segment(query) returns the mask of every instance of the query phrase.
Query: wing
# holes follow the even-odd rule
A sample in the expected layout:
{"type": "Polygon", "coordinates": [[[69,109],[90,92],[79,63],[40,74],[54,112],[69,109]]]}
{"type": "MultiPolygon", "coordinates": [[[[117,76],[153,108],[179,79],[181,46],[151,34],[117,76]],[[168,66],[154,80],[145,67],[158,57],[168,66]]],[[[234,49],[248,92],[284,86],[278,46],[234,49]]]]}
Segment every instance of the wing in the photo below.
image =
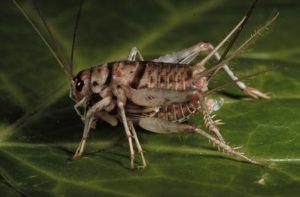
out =
{"type": "Polygon", "coordinates": [[[126,88],[126,95],[130,101],[137,105],[151,107],[155,107],[173,104],[174,103],[181,103],[198,100],[202,98],[203,93],[200,91],[195,89],[183,90],[164,89],[160,88],[148,88],[140,89],[126,88]]]}

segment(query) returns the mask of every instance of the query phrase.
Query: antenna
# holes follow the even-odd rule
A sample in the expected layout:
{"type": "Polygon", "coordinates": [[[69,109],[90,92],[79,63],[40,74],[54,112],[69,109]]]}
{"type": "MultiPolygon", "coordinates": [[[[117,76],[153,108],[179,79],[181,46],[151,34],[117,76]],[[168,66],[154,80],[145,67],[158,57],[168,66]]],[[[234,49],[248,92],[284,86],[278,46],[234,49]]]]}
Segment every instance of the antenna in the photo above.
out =
{"type": "Polygon", "coordinates": [[[227,47],[223,53],[219,61],[217,62],[220,63],[224,58],[225,60],[225,58],[229,51],[232,47],[236,41],[239,36],[240,32],[242,31],[244,27],[251,15],[254,9],[256,4],[258,1],[259,0],[254,0],[245,17],[245,19],[241,25],[239,27],[232,39],[229,43],[227,47]]]}
{"type": "MultiPolygon", "coordinates": [[[[222,47],[225,42],[231,38],[229,37],[234,37],[230,40],[229,44],[222,55],[217,64],[224,60],[227,54],[237,39],[244,26],[248,20],[253,11],[256,4],[258,0],[254,0],[252,4],[247,13],[238,24],[227,36],[227,37],[220,42],[203,60],[196,64],[196,66],[200,66],[200,67],[206,64],[210,59],[217,51],[220,47],[222,47]]],[[[215,73],[211,73],[212,76],[215,73]]],[[[217,73],[217,70],[216,71],[217,73]]]]}
{"type": "Polygon", "coordinates": [[[54,38],[53,34],[45,20],[38,6],[35,1],[31,1],[33,2],[33,5],[36,10],[38,15],[41,20],[50,40],[50,43],[53,43],[54,47],[53,47],[56,51],[57,54],[61,60],[64,66],[68,73],[73,77],[73,74],[71,70],[70,64],[64,55],[61,54],[63,54],[61,50],[61,48],[58,44],[57,40],[54,38]]]}
{"type": "Polygon", "coordinates": [[[80,0],[80,4],[77,14],[74,27],[73,36],[71,48],[70,63],[70,71],[73,72],[73,65],[74,59],[73,57],[75,49],[76,39],[77,32],[79,23],[79,21],[81,14],[84,0],[80,0]]]}
{"type": "Polygon", "coordinates": [[[71,82],[73,78],[73,74],[72,74],[70,69],[70,65],[67,60],[63,55],[58,44],[48,26],[46,22],[39,11],[37,5],[33,3],[36,10],[38,16],[42,22],[42,23],[41,27],[39,24],[39,26],[34,22],[32,18],[16,0],[12,0],[15,5],[20,11],[32,27],[37,34],[41,39],[50,51],[51,53],[57,61],[71,82]],[[44,31],[43,33],[41,28],[44,28],[45,33],[44,31]]]}
{"type": "Polygon", "coordinates": [[[234,58],[242,51],[255,41],[257,37],[261,35],[264,31],[266,31],[271,24],[275,21],[279,14],[280,13],[276,13],[274,16],[261,27],[252,34],[244,43],[240,45],[240,47],[230,54],[230,56],[218,63],[212,67],[208,69],[207,69],[200,73],[196,73],[197,75],[198,76],[194,79],[196,80],[202,77],[210,75],[211,76],[212,76],[211,73],[215,73],[215,71],[219,69],[229,62],[231,60],[234,58]]]}

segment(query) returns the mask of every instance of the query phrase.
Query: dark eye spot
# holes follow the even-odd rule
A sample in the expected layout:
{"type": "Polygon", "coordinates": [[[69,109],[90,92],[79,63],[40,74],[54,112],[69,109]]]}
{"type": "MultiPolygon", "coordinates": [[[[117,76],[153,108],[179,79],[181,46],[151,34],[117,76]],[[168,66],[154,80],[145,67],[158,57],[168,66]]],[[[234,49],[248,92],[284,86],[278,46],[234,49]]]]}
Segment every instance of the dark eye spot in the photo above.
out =
{"type": "Polygon", "coordinates": [[[80,92],[82,89],[84,85],[84,82],[81,80],[79,80],[76,84],[76,91],[80,92]]]}
{"type": "Polygon", "coordinates": [[[98,86],[99,84],[95,81],[93,81],[92,84],[94,87],[98,86]]]}

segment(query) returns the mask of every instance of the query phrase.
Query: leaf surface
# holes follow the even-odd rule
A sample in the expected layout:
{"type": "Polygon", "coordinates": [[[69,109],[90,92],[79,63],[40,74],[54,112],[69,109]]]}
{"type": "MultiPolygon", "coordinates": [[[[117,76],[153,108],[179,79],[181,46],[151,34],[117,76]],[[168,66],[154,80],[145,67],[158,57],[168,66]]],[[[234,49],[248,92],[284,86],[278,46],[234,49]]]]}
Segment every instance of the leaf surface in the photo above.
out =
{"type": "MultiPolygon", "coordinates": [[[[236,44],[235,48],[250,35],[252,31],[268,19],[274,8],[280,11],[280,16],[267,33],[231,63],[233,69],[240,77],[266,70],[270,71],[247,80],[247,84],[267,92],[272,96],[272,100],[253,100],[247,98],[233,85],[215,96],[225,98],[225,105],[216,113],[226,124],[221,126],[222,135],[233,146],[243,146],[241,150],[248,156],[269,164],[266,168],[246,163],[216,151],[206,140],[196,134],[158,135],[136,128],[149,165],[142,172],[129,169],[129,150],[122,126],[112,127],[100,123],[97,128],[91,132],[86,153],[82,159],[74,161],[69,159],[79,142],[82,133],[82,124],[73,109],[73,103],[68,97],[68,82],[55,60],[11,1],[0,2],[0,38],[1,42],[0,77],[0,192],[2,196],[52,196],[56,195],[73,196],[94,195],[125,196],[150,195],[199,196],[218,196],[222,195],[239,196],[296,196],[300,191],[300,147],[299,124],[300,98],[299,88],[300,58],[299,21],[300,5],[297,0],[276,0],[265,2],[259,2],[249,23],[236,44]]],[[[248,9],[250,2],[243,2],[219,0],[209,1],[131,1],[86,1],[80,23],[75,54],[75,71],[108,61],[126,59],[131,47],[137,46],[147,60],[167,53],[185,48],[204,40],[216,45],[234,26],[248,9]]],[[[61,46],[64,53],[69,55],[78,2],[58,1],[37,2],[41,11],[61,46]]],[[[213,88],[230,80],[221,72],[210,84],[213,88]]],[[[190,121],[202,127],[202,117],[198,114],[190,121]]],[[[21,4],[32,14],[34,10],[27,1],[21,4]]]]}

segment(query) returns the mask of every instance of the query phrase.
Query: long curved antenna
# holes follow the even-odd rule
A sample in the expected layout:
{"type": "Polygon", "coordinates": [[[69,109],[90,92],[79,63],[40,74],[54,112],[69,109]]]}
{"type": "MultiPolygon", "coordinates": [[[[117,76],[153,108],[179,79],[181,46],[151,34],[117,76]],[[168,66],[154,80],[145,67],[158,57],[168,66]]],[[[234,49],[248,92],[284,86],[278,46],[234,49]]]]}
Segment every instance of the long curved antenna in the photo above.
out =
{"type": "Polygon", "coordinates": [[[279,14],[280,13],[276,13],[270,20],[265,23],[267,24],[264,25],[252,34],[242,45],[231,54],[230,55],[227,59],[223,60],[212,67],[201,72],[202,73],[195,72],[196,77],[194,77],[194,80],[198,80],[199,78],[207,76],[214,72],[216,70],[222,67],[235,57],[242,51],[255,41],[255,39],[265,31],[266,31],[271,24],[275,21],[279,14]]]}
{"type": "Polygon", "coordinates": [[[258,1],[259,0],[254,0],[245,17],[245,19],[239,28],[235,33],[235,34],[232,39],[229,43],[227,47],[223,53],[218,63],[222,61],[224,58],[225,60],[225,58],[229,51],[232,47],[236,41],[239,36],[240,33],[243,29],[245,25],[249,19],[254,9],[256,4],[258,1]]]}
{"type": "Polygon", "coordinates": [[[231,38],[241,25],[244,22],[245,18],[244,16],[242,19],[233,29],[219,44],[215,47],[214,48],[207,56],[194,66],[197,68],[199,68],[200,67],[202,71],[202,68],[206,63],[225,43],[226,42],[231,38]]]}
{"type": "Polygon", "coordinates": [[[74,58],[73,57],[75,49],[76,38],[78,26],[79,25],[79,21],[81,14],[82,9],[84,0],[80,0],[80,4],[79,9],[77,13],[74,29],[73,34],[73,36],[71,48],[70,63],[70,71],[73,72],[73,62],[74,58]]]}
{"type": "MultiPolygon", "coordinates": [[[[251,6],[248,10],[247,15],[246,13],[245,19],[239,28],[235,33],[235,34],[232,39],[229,43],[222,55],[218,61],[217,64],[219,63],[226,58],[226,56],[236,41],[238,39],[239,35],[244,28],[245,25],[249,19],[254,9],[256,4],[258,1],[259,0],[254,0],[251,6]]],[[[212,74],[211,72],[210,77],[211,79],[213,75],[214,76],[217,73],[219,69],[215,70],[212,74]]]]}
{"type": "Polygon", "coordinates": [[[61,57],[60,58],[62,61],[68,73],[70,73],[72,76],[73,78],[73,74],[71,70],[71,66],[67,59],[66,58],[63,54],[62,50],[61,52],[61,47],[59,46],[57,41],[54,37],[52,32],[49,27],[40,11],[39,7],[38,6],[35,2],[36,1],[32,1],[35,9],[36,9],[38,15],[41,20],[43,25],[45,29],[48,34],[50,41],[50,43],[53,43],[54,47],[56,50],[57,55],[61,57]]]}
{"type": "Polygon", "coordinates": [[[226,48],[220,59],[217,63],[219,63],[224,59],[231,48],[237,39],[240,33],[244,27],[252,13],[258,0],[254,0],[250,8],[249,8],[247,13],[242,19],[239,23],[230,34],[217,45],[205,58],[197,64],[195,65],[201,67],[205,65],[210,59],[218,50],[225,42],[225,41],[229,40],[230,37],[233,37],[230,41],[228,46],[226,48]]]}
{"type": "Polygon", "coordinates": [[[27,13],[24,9],[16,0],[12,0],[15,5],[20,11],[33,28],[38,35],[50,51],[61,67],[70,81],[72,81],[73,77],[73,73],[72,75],[70,68],[70,65],[65,57],[60,52],[59,53],[60,49],[58,46],[57,42],[54,38],[47,24],[40,14],[37,10],[39,18],[42,20],[44,29],[48,35],[43,35],[41,30],[33,21],[33,20],[27,13]],[[45,37],[48,36],[48,38],[45,37]]]}

